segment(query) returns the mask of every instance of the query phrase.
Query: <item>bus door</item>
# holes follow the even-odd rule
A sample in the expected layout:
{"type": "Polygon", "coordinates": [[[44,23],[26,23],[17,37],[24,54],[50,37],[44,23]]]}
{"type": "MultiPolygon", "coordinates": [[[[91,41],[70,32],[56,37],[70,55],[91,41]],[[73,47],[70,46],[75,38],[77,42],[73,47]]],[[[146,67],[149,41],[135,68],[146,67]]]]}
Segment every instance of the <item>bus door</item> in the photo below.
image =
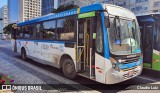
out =
{"type": "Polygon", "coordinates": [[[82,73],[79,75],[82,75],[88,78],[94,78],[95,73],[94,69],[95,61],[95,43],[94,32],[96,32],[96,24],[94,24],[95,22],[95,18],[97,17],[91,17],[89,18],[81,18],[78,20],[78,24],[77,39],[77,59],[78,67],[77,67],[79,72],[82,73]]]}
{"type": "Polygon", "coordinates": [[[143,58],[144,62],[145,63],[150,64],[146,66],[151,67],[152,61],[153,46],[153,36],[154,24],[152,23],[145,23],[144,25],[144,29],[143,32],[144,30],[143,35],[143,54],[144,58],[143,56],[144,60],[143,58]]]}

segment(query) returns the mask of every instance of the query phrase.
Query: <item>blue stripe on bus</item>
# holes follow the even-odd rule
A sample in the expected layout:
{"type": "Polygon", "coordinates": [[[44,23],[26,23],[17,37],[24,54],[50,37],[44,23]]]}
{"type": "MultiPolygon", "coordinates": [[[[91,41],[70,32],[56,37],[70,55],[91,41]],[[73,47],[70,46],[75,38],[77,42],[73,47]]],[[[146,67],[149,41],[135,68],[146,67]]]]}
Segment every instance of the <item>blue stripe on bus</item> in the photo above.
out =
{"type": "MultiPolygon", "coordinates": [[[[47,20],[49,20],[59,18],[65,17],[73,15],[76,15],[77,13],[77,8],[70,10],[58,13],[53,14],[55,13],[53,13],[43,16],[35,18],[31,20],[24,22],[18,24],[18,26],[22,26],[27,25],[34,23],[41,22],[47,20]]],[[[93,11],[104,10],[102,5],[100,4],[92,4],[94,5],[87,6],[80,8],[80,14],[93,11]]]]}
{"type": "MultiPolygon", "coordinates": [[[[64,44],[66,42],[64,41],[58,41],[46,40],[27,40],[17,39],[17,41],[26,41],[35,42],[39,42],[52,43],[64,44]]],[[[67,41],[69,42],[65,41],[68,43],[74,43],[76,42],[71,42],[67,41]]]]}
{"type": "Polygon", "coordinates": [[[94,5],[87,6],[80,8],[80,13],[82,13],[94,11],[103,10],[103,8],[101,4],[92,4],[94,5]]]}
{"type": "Polygon", "coordinates": [[[107,30],[105,26],[104,18],[104,14],[105,13],[101,12],[102,20],[103,33],[104,41],[104,57],[108,59],[110,59],[109,50],[110,52],[109,48],[108,39],[107,30]]]}
{"type": "Polygon", "coordinates": [[[128,68],[131,68],[139,65],[142,64],[142,60],[141,58],[138,62],[134,62],[126,64],[118,64],[118,66],[120,69],[121,70],[128,68]]]}
{"type": "Polygon", "coordinates": [[[43,21],[48,20],[54,19],[58,18],[65,17],[77,14],[77,9],[78,8],[74,9],[62,12],[54,14],[54,13],[46,15],[47,16],[38,17],[28,21],[24,22],[18,24],[18,26],[21,26],[30,24],[43,21]]]}

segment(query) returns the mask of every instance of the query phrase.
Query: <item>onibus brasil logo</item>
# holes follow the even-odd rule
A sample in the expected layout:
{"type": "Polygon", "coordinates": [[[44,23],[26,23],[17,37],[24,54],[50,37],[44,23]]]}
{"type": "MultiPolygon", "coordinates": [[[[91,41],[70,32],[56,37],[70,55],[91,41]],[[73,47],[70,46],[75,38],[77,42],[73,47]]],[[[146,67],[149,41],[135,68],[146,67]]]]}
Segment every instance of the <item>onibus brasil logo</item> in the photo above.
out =
{"type": "Polygon", "coordinates": [[[4,74],[0,73],[0,83],[2,91],[0,91],[0,93],[2,92],[3,93],[4,91],[6,92],[9,91],[7,92],[11,93],[13,92],[8,92],[11,91],[11,87],[10,83],[11,85],[14,81],[14,77],[12,76],[8,76],[4,74]]]}

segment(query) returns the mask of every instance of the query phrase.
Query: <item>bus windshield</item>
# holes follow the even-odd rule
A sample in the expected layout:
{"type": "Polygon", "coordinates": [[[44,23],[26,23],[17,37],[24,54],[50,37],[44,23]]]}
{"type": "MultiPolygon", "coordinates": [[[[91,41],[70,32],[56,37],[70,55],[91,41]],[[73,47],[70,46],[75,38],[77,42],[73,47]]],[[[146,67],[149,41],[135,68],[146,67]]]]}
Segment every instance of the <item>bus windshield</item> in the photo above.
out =
{"type": "Polygon", "coordinates": [[[110,17],[110,26],[107,31],[108,31],[109,44],[110,52],[115,55],[126,55],[133,54],[141,52],[140,47],[140,32],[138,24],[135,20],[132,20],[122,19],[118,17],[110,17]]]}

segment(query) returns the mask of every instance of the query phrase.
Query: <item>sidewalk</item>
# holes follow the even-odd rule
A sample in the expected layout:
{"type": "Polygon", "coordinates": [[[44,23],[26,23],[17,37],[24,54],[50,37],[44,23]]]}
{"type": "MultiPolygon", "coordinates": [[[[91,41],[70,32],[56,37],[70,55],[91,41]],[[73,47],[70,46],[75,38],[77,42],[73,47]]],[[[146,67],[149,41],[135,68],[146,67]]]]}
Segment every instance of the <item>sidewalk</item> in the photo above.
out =
{"type": "MultiPolygon", "coordinates": [[[[14,82],[12,83],[17,84],[38,84],[42,85],[57,84],[65,84],[67,85],[66,88],[68,87],[72,87],[73,89],[77,89],[76,93],[86,93],[90,92],[95,93],[99,93],[99,91],[92,90],[89,88],[73,81],[67,79],[55,74],[35,66],[22,61],[22,60],[10,57],[0,52],[0,72],[4,72],[2,73],[8,76],[13,76],[14,82]],[[80,87],[86,89],[86,91],[84,90],[80,90],[79,91],[80,87]],[[92,91],[87,91],[87,89],[90,90],[92,91]],[[74,86],[76,84],[79,86],[74,86]]],[[[29,91],[31,93],[60,93],[60,90],[54,89],[54,87],[53,86],[53,90],[49,90],[37,91],[29,91]]],[[[25,92],[20,91],[19,93],[28,93],[28,91],[24,91],[25,92]]],[[[1,91],[0,91],[0,93],[6,93],[1,91]]]]}

